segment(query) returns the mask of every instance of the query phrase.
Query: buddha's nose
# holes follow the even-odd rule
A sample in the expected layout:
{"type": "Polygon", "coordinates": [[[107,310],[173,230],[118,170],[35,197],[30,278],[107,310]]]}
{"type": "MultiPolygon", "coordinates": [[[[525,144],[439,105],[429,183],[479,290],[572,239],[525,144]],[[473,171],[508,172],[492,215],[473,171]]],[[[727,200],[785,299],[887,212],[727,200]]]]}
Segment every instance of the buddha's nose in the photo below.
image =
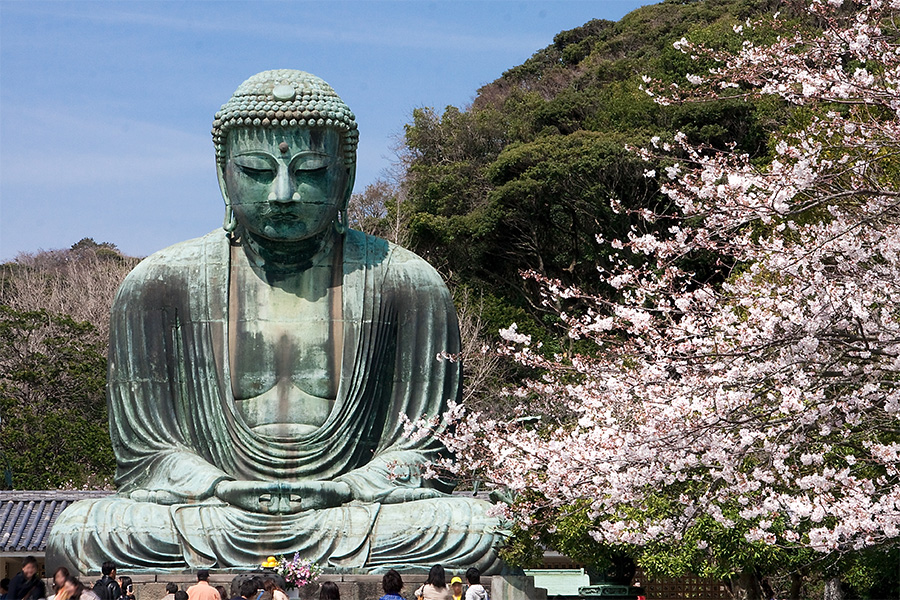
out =
{"type": "Polygon", "coordinates": [[[272,184],[272,188],[267,200],[278,202],[288,202],[292,200],[294,195],[294,190],[290,175],[289,170],[285,165],[281,165],[272,184]]]}

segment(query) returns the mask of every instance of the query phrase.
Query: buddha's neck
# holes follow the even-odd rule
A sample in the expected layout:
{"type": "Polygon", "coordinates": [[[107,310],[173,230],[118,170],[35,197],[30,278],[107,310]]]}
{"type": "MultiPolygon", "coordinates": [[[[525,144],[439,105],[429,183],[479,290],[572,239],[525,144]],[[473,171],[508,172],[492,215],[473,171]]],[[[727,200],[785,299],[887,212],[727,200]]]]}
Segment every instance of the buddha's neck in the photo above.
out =
{"type": "Polygon", "coordinates": [[[325,232],[313,238],[292,242],[278,242],[258,237],[245,230],[241,236],[241,244],[250,263],[262,270],[270,277],[281,278],[304,271],[329,256],[339,235],[332,228],[328,228],[325,232]]]}

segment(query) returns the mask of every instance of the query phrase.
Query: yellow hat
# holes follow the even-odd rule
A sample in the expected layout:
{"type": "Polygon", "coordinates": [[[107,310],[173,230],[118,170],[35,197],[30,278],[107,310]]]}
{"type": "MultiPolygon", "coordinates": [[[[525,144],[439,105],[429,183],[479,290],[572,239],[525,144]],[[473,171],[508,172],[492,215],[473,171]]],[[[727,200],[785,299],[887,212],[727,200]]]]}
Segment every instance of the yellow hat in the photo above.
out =
{"type": "Polygon", "coordinates": [[[460,577],[456,576],[451,579],[451,585],[455,583],[459,583],[462,584],[462,580],[460,577]]]}

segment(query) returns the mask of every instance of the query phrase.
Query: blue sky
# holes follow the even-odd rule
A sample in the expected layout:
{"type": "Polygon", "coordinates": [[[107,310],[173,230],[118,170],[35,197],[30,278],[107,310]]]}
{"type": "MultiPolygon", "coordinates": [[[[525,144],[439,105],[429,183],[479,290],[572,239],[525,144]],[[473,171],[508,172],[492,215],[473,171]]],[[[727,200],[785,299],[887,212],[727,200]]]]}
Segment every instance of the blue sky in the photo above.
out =
{"type": "Polygon", "coordinates": [[[182,240],[202,235],[219,226],[224,212],[215,177],[214,154],[209,132],[214,113],[244,79],[267,68],[298,68],[315,74],[329,82],[357,115],[360,137],[356,192],[390,168],[399,135],[416,107],[467,106],[479,88],[551,43],[554,35],[595,18],[617,19],[652,0],[538,1],[491,0],[469,1],[255,1],[55,2],[0,0],[0,262],[14,258],[18,253],[67,247],[84,237],[116,243],[127,254],[143,256],[182,240]]]}

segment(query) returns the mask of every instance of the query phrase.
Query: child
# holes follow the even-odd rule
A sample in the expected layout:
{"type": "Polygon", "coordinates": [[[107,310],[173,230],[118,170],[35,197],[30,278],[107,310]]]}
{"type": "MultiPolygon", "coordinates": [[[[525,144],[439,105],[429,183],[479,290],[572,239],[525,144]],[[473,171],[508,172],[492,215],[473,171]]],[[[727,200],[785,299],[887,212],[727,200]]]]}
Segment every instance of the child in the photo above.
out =
{"type": "Polygon", "coordinates": [[[465,600],[489,600],[488,594],[484,588],[480,583],[480,572],[476,567],[471,567],[466,572],[466,576],[469,586],[466,592],[465,600]]]}

